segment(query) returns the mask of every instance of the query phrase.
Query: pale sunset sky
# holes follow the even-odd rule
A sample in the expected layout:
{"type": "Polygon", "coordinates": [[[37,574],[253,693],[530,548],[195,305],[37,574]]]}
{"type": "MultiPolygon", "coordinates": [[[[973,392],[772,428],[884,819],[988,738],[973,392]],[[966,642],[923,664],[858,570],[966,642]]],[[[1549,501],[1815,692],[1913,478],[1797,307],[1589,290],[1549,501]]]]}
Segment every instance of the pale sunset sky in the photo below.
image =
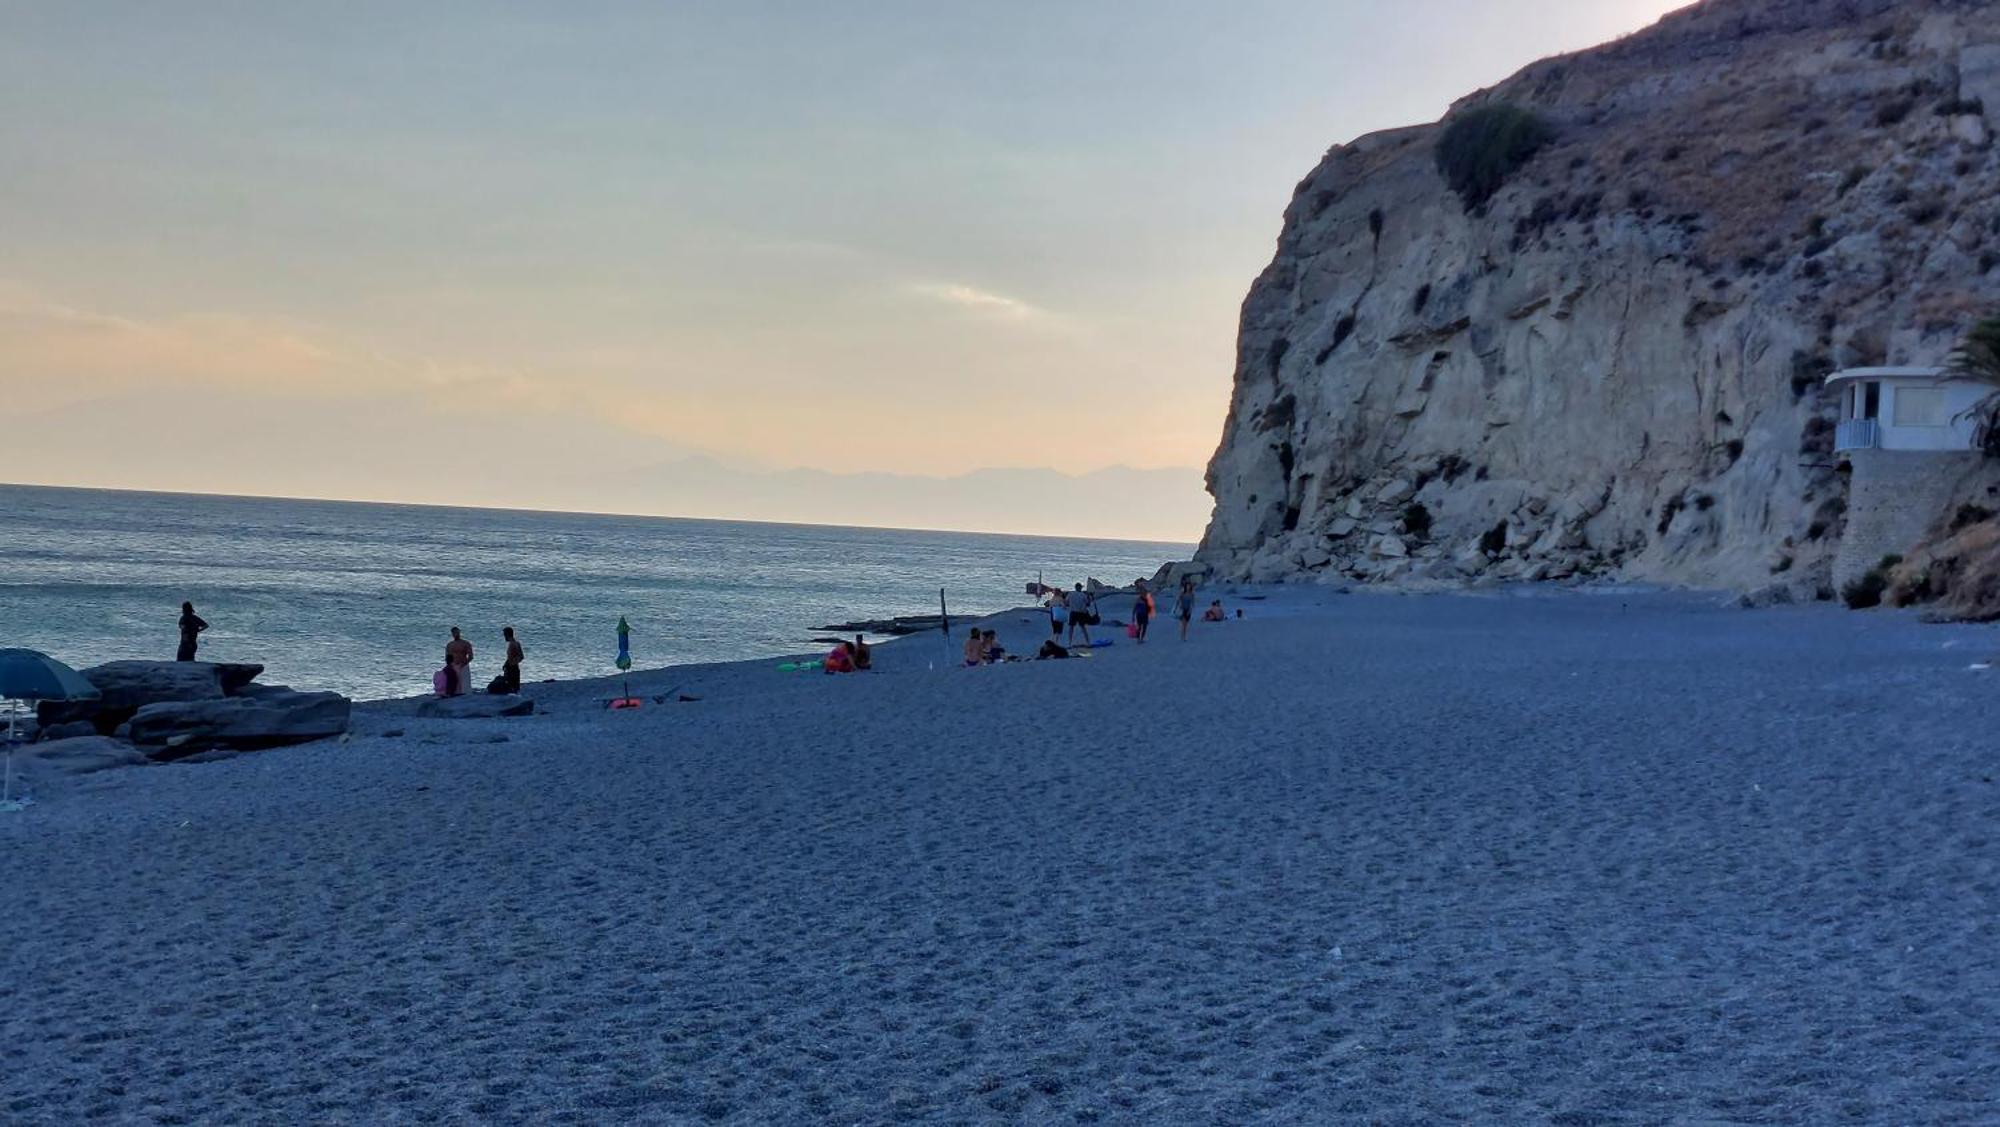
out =
{"type": "Polygon", "coordinates": [[[981,469],[1164,469],[1153,506],[1036,504],[1044,522],[969,513],[959,527],[1194,540],[1208,509],[1198,474],[1222,432],[1239,302],[1271,252],[1289,194],[1328,146],[1377,129],[1436,119],[1451,101],[1542,57],[1638,30],[1684,0],[1095,2],[324,3],[0,1],[0,481],[930,526],[951,516],[897,507],[897,475],[954,476],[981,469]],[[795,468],[867,475],[768,491],[754,483],[795,468]],[[707,482],[732,473],[744,491],[694,485],[674,467],[698,456],[707,482]]]}

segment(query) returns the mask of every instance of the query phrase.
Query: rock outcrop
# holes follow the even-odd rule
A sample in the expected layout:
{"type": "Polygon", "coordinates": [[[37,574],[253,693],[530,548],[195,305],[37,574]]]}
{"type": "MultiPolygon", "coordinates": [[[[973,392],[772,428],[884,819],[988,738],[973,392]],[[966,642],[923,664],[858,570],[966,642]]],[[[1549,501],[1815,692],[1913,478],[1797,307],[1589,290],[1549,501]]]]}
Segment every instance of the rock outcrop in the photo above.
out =
{"type": "Polygon", "coordinates": [[[1460,103],[1442,124],[1383,132],[1334,149],[1297,188],[1273,260],[1245,300],[1231,410],[1207,479],[1217,507],[1196,559],[1226,577],[1327,582],[1608,577],[1827,596],[1848,492],[1832,456],[1835,405],[1821,394],[1823,377],[1840,366],[1941,363],[1976,316],[2000,306],[2000,201],[1992,126],[2000,119],[2000,4],[1928,0],[1708,0],[1607,47],[1542,62],[1460,103]],[[1548,137],[1506,149],[1497,184],[1448,183],[1438,159],[1443,130],[1482,109],[1504,121],[1512,106],[1548,137]]]}
{"type": "Polygon", "coordinates": [[[26,786],[33,788],[59,776],[81,775],[119,767],[141,765],[147,762],[145,755],[131,745],[102,736],[53,739],[19,746],[14,752],[15,768],[26,786]]]}
{"type": "Polygon", "coordinates": [[[352,702],[332,692],[298,692],[285,686],[255,684],[262,665],[191,662],[116,661],[81,671],[102,693],[98,701],[69,703],[45,702],[38,711],[41,740],[28,753],[36,774],[48,777],[140,763],[178,761],[216,752],[252,751],[303,743],[339,735],[348,730],[352,702]]]}
{"type": "Polygon", "coordinates": [[[144,754],[130,744],[97,735],[55,739],[15,745],[10,750],[12,780],[7,792],[11,797],[38,800],[86,775],[115,768],[143,765],[149,762],[144,754]]]}
{"type": "Polygon", "coordinates": [[[284,746],[338,736],[348,730],[352,702],[337,693],[281,690],[221,699],[149,704],[139,709],[131,720],[131,738],[153,761],[171,761],[213,750],[248,751],[284,746]]]}
{"type": "Polygon", "coordinates": [[[265,668],[258,664],[160,661],[150,660],[120,660],[79,671],[101,693],[100,700],[80,702],[43,702],[37,709],[38,720],[46,727],[89,720],[100,733],[110,734],[146,704],[219,700],[245,690],[265,668]]]}

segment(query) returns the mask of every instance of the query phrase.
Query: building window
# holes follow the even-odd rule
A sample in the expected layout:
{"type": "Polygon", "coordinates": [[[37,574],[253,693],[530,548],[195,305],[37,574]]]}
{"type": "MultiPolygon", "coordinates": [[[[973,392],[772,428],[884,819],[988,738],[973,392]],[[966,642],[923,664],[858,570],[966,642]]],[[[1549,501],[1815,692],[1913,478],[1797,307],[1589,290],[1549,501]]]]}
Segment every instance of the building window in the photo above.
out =
{"type": "Polygon", "coordinates": [[[1941,427],[1946,425],[1946,406],[1944,389],[1937,388],[1901,387],[1897,389],[1894,398],[1893,424],[1900,427],[1941,427]]]}

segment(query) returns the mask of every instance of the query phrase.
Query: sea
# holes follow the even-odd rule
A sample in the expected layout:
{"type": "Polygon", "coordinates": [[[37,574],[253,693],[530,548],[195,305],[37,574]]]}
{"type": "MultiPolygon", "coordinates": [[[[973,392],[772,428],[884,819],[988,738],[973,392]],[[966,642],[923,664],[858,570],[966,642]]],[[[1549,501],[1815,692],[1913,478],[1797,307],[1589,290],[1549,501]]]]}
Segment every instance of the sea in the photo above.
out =
{"type": "Polygon", "coordinates": [[[201,637],[201,660],[262,662],[265,681],[371,699],[427,693],[452,625],[475,645],[474,675],[480,684],[498,672],[502,627],[514,626],[528,653],[524,681],[614,674],[617,622],[628,619],[635,668],[817,653],[821,625],[936,612],[942,592],[952,615],[977,615],[1025,605],[1027,583],[1128,582],[1192,551],[1184,544],[0,485],[0,645],[39,649],[79,668],[118,658],[173,658],[181,603],[190,600],[211,628],[201,637]]]}

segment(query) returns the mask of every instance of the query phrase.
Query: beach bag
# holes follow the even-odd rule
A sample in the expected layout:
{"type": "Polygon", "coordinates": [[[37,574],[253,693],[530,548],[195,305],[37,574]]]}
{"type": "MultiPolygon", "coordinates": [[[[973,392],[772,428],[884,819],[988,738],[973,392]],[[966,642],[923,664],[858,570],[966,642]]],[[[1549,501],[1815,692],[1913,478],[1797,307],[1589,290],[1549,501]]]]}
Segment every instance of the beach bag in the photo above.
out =
{"type": "Polygon", "coordinates": [[[452,677],[449,667],[438,670],[433,676],[432,683],[435,694],[439,696],[446,696],[450,694],[452,683],[452,677]]]}
{"type": "Polygon", "coordinates": [[[1127,623],[1126,632],[1129,638],[1137,639],[1139,632],[1139,628],[1137,622],[1127,623]]]}
{"type": "Polygon", "coordinates": [[[486,688],[486,693],[490,695],[509,695],[512,691],[507,679],[504,674],[494,678],[486,688]]]}

